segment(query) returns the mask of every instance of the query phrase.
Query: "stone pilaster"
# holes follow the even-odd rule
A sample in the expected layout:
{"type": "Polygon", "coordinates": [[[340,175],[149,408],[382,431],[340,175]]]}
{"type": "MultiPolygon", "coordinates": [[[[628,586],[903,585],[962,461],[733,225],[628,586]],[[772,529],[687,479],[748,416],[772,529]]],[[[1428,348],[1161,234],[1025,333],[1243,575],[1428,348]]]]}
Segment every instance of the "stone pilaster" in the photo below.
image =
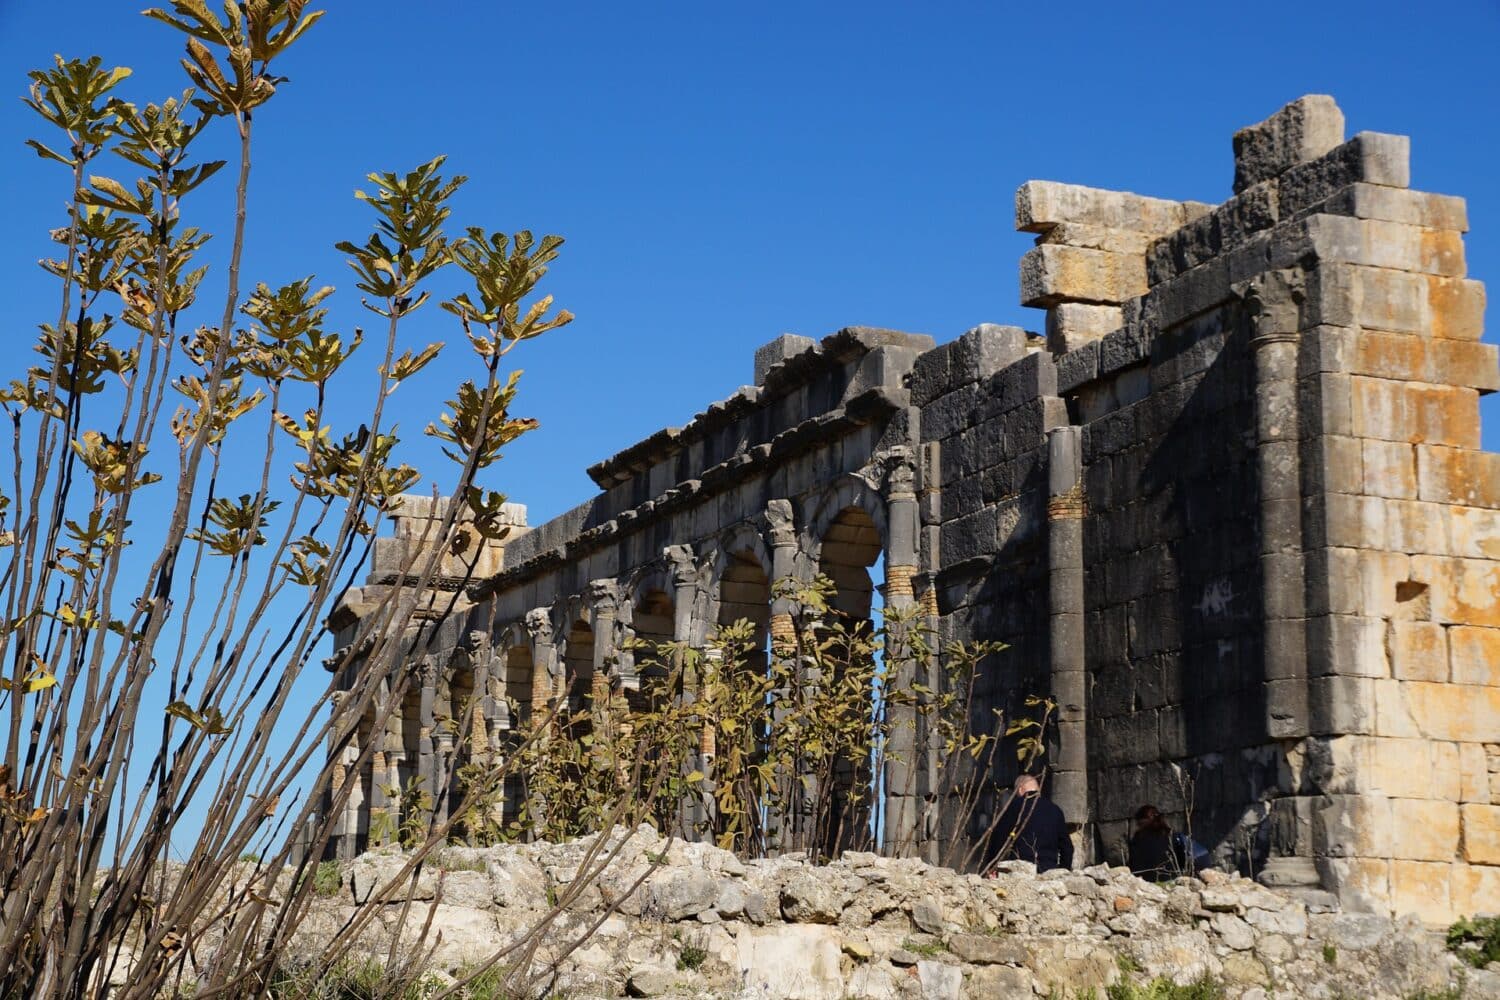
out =
{"type": "MultiPolygon", "coordinates": [[[[1056,704],[1056,731],[1051,741],[1051,796],[1071,823],[1088,823],[1087,686],[1085,650],[1083,538],[1084,499],[1081,454],[1081,428],[1070,426],[1052,429],[1048,434],[1048,482],[1047,531],[1049,591],[1048,598],[1051,695],[1056,704]]],[[[1092,837],[1084,836],[1083,844],[1092,845],[1092,837]]]]}
{"type": "Polygon", "coordinates": [[[1251,281],[1244,296],[1255,329],[1250,346],[1255,366],[1256,463],[1259,492],[1260,552],[1267,735],[1274,739],[1294,739],[1308,735],[1309,725],[1301,473],[1297,378],[1300,317],[1303,283],[1300,271],[1269,272],[1251,281]]]}

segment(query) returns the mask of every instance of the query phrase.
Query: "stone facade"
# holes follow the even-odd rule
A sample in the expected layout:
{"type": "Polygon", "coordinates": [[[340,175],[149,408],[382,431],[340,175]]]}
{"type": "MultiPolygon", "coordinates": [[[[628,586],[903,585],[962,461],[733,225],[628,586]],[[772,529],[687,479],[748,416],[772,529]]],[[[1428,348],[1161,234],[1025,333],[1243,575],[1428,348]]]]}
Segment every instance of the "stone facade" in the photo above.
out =
{"type": "MultiPolygon", "coordinates": [[[[583,689],[628,691],[638,683],[622,643],[632,633],[704,643],[716,623],[747,617],[773,635],[789,620],[772,596],[772,580],[830,575],[844,611],[870,613],[870,566],[883,565],[885,602],[917,608],[943,640],[1000,639],[1010,647],[987,662],[981,690],[989,706],[1010,710],[1027,694],[1049,693],[1060,705],[1050,744],[1051,793],[1081,832],[1086,854],[1116,859],[1135,807],[1152,801],[1226,860],[1272,883],[1335,893],[1346,908],[1414,912],[1431,921],[1500,907],[1500,456],[1480,450],[1478,395],[1500,388],[1496,347],[1481,342],[1484,286],[1465,276],[1463,200],[1409,190],[1408,139],[1369,132],[1346,140],[1342,114],[1330,98],[1310,95],[1235,135],[1234,195],[1218,207],[1035,181],[1016,194],[1017,227],[1038,237],[1020,263],[1022,304],[1046,310],[1045,336],[984,324],[939,347],[927,336],[850,327],[820,341],[786,335],[755,352],[755,384],[589,469],[601,493],[558,519],[516,532],[486,558],[495,571],[457,593],[461,613],[436,624],[414,619],[428,679],[360,776],[341,843],[346,855],[366,846],[371,811],[386,808],[371,772],[426,775],[439,790],[452,773],[431,724],[456,687],[483,692],[475,730],[493,738],[536,701],[583,689]]],[[[935,840],[974,833],[946,828],[929,761],[910,760],[917,773],[888,783],[887,828],[929,855],[935,840]]],[[[334,669],[354,677],[361,610],[399,580],[391,574],[431,510],[417,507],[377,553],[371,580],[336,613],[334,669]]],[[[358,761],[363,732],[340,759],[358,761]]],[[[900,682],[927,681],[899,664],[900,682]]]]}

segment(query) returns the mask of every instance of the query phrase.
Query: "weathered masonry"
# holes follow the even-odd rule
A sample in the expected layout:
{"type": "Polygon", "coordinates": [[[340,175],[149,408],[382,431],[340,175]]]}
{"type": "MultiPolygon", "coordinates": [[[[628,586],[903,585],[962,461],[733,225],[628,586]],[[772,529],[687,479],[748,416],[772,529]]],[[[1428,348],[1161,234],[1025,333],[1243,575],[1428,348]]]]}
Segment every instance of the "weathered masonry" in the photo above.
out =
{"type": "MultiPolygon", "coordinates": [[[[1408,190],[1408,139],[1369,132],[1345,139],[1343,116],[1330,97],[1308,96],[1234,136],[1234,195],[1218,207],[1035,181],[1017,192],[1017,226],[1038,238],[1021,262],[1022,304],[1046,310],[1045,336],[984,324],[939,347],[929,337],[853,327],[819,341],[785,335],[755,352],[755,384],[589,469],[601,492],[568,514],[511,536],[458,615],[433,630],[422,658],[424,685],[383,732],[360,735],[379,744],[344,817],[343,851],[365,846],[371,810],[389,808],[380,787],[418,773],[440,790],[452,779],[452,741],[432,726],[466,692],[481,692],[480,737],[498,742],[518,711],[582,685],[627,690],[637,683],[624,641],[631,633],[705,643],[716,624],[746,617],[774,635],[788,623],[771,581],[828,574],[847,612],[870,613],[870,566],[883,565],[885,603],[915,608],[944,639],[1002,639],[1011,645],[986,665],[985,696],[1005,708],[1027,693],[1049,693],[1061,706],[1049,760],[1051,792],[1096,856],[1117,856],[1136,806],[1153,801],[1221,853],[1272,882],[1333,891],[1347,908],[1417,912],[1430,920],[1500,908],[1500,456],[1481,451],[1477,396],[1500,387],[1496,347],[1481,342],[1484,287],[1465,276],[1463,200],[1408,190]]],[[[892,781],[887,825],[928,851],[934,838],[972,834],[943,826],[943,789],[892,781]]],[[[369,588],[352,594],[332,624],[346,643],[364,602],[383,586],[432,504],[413,501],[377,556],[369,588]]]]}

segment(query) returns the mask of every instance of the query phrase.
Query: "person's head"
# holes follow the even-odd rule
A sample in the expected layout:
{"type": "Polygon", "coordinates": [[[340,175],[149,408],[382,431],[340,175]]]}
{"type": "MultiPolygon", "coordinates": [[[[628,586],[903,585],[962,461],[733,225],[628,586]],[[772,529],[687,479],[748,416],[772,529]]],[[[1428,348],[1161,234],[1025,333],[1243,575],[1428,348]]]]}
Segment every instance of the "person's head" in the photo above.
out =
{"type": "Polygon", "coordinates": [[[1169,830],[1164,818],[1155,805],[1146,804],[1141,806],[1135,813],[1135,821],[1138,830],[1144,830],[1156,832],[1163,832],[1169,830]]]}
{"type": "Polygon", "coordinates": [[[1020,774],[1014,781],[1014,790],[1016,795],[1021,796],[1039,793],[1041,789],[1040,781],[1036,776],[1029,774],[1020,774]]]}

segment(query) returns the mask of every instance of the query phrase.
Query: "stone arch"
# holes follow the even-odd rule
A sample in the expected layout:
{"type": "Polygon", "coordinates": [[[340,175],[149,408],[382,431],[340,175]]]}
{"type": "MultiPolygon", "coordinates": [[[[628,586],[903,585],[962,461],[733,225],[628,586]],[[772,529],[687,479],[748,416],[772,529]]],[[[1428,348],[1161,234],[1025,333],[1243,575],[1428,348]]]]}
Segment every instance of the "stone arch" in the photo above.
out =
{"type": "Polygon", "coordinates": [[[804,517],[799,552],[805,563],[804,569],[809,576],[817,572],[821,564],[848,561],[849,555],[840,552],[835,559],[825,560],[823,551],[831,528],[842,519],[847,524],[854,522],[873,530],[875,554],[864,566],[871,566],[885,549],[889,537],[885,499],[877,489],[861,478],[850,474],[823,492],[807,508],[808,514],[804,517]],[[855,511],[863,515],[864,521],[860,521],[855,511]]]}
{"type": "Polygon", "coordinates": [[[631,632],[636,640],[649,644],[632,652],[635,669],[639,672],[640,690],[636,695],[642,695],[659,686],[668,673],[665,654],[658,651],[658,647],[676,640],[676,608],[670,575],[663,570],[658,569],[644,575],[630,591],[631,632]]]}
{"type": "Polygon", "coordinates": [[[536,658],[530,636],[522,622],[513,622],[504,628],[497,637],[498,654],[489,679],[490,695],[497,703],[496,714],[502,730],[517,730],[529,721],[534,710],[536,658]]]}
{"type": "Polygon", "coordinates": [[[835,605],[837,610],[857,620],[869,618],[874,594],[869,572],[885,551],[888,537],[885,500],[878,491],[858,477],[848,476],[824,493],[806,521],[801,548],[813,571],[832,578],[837,590],[835,605]]]}
{"type": "Polygon", "coordinates": [[[594,650],[597,639],[590,616],[579,610],[576,617],[570,614],[568,623],[562,633],[561,654],[564,681],[563,694],[566,710],[574,717],[571,732],[575,735],[583,735],[591,730],[589,716],[593,708],[595,677],[595,661],[594,650]]]}

